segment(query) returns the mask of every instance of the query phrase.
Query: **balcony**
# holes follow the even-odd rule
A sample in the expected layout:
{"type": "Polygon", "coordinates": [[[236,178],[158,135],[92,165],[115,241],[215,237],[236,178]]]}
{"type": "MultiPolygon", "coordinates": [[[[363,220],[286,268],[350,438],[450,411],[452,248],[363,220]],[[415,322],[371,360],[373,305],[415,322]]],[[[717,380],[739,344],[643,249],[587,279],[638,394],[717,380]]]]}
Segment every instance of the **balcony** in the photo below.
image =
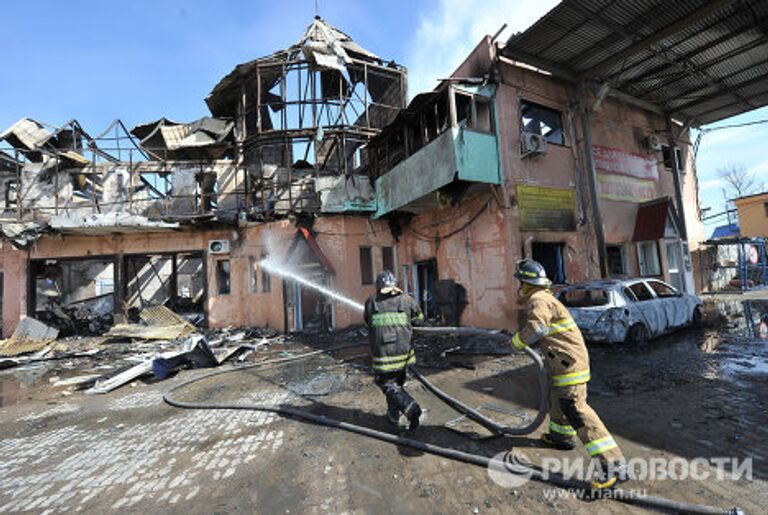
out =
{"type": "Polygon", "coordinates": [[[455,181],[463,181],[472,183],[501,184],[501,177],[496,135],[492,133],[482,132],[460,127],[454,127],[444,132],[432,141],[407,158],[400,162],[375,181],[377,208],[373,218],[378,218],[393,211],[398,210],[419,213],[436,207],[435,192],[455,181]]]}

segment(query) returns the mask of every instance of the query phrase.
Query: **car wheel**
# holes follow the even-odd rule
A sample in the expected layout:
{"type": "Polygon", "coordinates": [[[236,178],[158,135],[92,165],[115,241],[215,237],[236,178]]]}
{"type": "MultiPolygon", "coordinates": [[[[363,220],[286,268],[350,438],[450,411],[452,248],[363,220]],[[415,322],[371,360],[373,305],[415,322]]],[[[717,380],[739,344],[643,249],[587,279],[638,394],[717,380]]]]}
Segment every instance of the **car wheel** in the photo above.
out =
{"type": "Polygon", "coordinates": [[[700,306],[696,306],[692,314],[691,321],[692,326],[697,327],[701,326],[703,318],[703,314],[701,310],[700,306]]]}
{"type": "Polygon", "coordinates": [[[637,323],[631,326],[627,334],[626,341],[633,344],[640,345],[647,343],[649,339],[649,335],[647,330],[645,326],[641,323],[637,323]]]}

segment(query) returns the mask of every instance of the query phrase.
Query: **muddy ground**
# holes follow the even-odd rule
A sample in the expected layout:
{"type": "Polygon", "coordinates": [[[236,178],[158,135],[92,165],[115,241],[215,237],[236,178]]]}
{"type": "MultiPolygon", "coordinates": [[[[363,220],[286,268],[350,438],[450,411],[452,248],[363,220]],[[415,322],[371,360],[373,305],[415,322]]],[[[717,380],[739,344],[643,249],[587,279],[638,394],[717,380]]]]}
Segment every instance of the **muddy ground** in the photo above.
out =
{"type": "MultiPolygon", "coordinates": [[[[211,371],[188,370],[162,382],[137,381],[105,395],[87,395],[68,386],[52,387],[50,379],[81,375],[98,357],[76,359],[67,370],[59,362],[0,371],[3,405],[0,412],[0,513],[106,512],[149,513],[507,513],[511,511],[605,513],[646,512],[611,500],[587,501],[535,481],[514,488],[497,485],[483,468],[425,454],[338,430],[253,411],[188,411],[164,405],[162,395],[175,385],[211,371]]],[[[591,345],[590,400],[629,458],[752,458],[752,477],[735,480],[645,480],[629,482],[629,488],[675,499],[760,513],[768,506],[768,342],[743,336],[739,330],[725,327],[722,320],[704,329],[681,331],[643,347],[591,345]]],[[[321,353],[303,360],[220,375],[189,386],[177,396],[199,402],[255,403],[302,407],[322,415],[385,431],[393,431],[383,422],[384,402],[366,367],[364,334],[349,330],[338,337],[306,335],[271,345],[249,356],[254,361],[294,356],[306,352],[359,341],[361,346],[321,353]]],[[[536,402],[535,369],[523,354],[485,355],[440,354],[462,343],[455,338],[418,338],[415,343],[423,370],[435,384],[473,406],[490,405],[486,412],[509,425],[520,425],[533,416],[536,402]]],[[[459,416],[412,380],[410,390],[426,409],[423,425],[409,437],[489,457],[513,448],[535,464],[552,457],[584,457],[583,449],[565,452],[540,448],[536,434],[512,438],[488,438],[489,432],[471,422],[454,420],[459,416]]],[[[243,365],[223,365],[219,370],[243,365]]]]}

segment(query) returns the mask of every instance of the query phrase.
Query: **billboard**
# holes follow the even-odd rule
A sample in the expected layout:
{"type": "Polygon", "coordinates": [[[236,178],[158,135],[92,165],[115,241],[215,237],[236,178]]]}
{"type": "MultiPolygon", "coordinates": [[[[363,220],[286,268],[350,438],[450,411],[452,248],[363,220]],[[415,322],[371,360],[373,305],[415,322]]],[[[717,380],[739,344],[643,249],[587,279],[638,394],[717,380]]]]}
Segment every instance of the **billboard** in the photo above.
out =
{"type": "Polygon", "coordinates": [[[598,190],[600,197],[605,199],[639,203],[656,198],[656,186],[659,176],[657,159],[652,155],[645,155],[628,152],[618,149],[593,145],[593,154],[598,183],[598,190]]]}

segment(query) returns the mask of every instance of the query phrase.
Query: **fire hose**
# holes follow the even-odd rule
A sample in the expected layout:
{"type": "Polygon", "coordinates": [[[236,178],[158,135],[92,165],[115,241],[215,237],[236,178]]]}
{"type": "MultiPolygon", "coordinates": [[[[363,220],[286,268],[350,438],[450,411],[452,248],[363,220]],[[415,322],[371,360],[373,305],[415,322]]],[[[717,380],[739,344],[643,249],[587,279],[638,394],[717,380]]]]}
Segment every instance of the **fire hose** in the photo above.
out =
{"type": "MultiPolygon", "coordinates": [[[[297,408],[283,405],[228,403],[204,403],[183,401],[173,397],[174,393],[190,385],[213,377],[259,367],[303,359],[323,353],[361,345],[356,343],[342,345],[288,357],[278,358],[240,367],[208,373],[183,382],[171,388],[163,397],[164,402],[172,406],[183,409],[238,410],[270,412],[283,417],[296,419],[365,436],[396,445],[409,447],[424,452],[450,459],[509,473],[524,473],[532,479],[579,492],[590,492],[590,484],[584,481],[568,479],[559,475],[530,466],[524,467],[518,464],[512,472],[504,461],[441,446],[345,422],[297,408]]],[[[526,353],[533,359],[539,369],[540,391],[539,412],[531,423],[521,428],[503,427],[437,388],[415,369],[410,369],[417,379],[439,398],[453,408],[496,434],[511,435],[530,434],[540,425],[547,413],[548,391],[548,376],[541,357],[534,350],[526,349],[526,353]]],[[[659,510],[669,510],[684,513],[709,514],[729,514],[734,515],[742,513],[739,508],[724,509],[669,499],[645,494],[637,495],[632,492],[617,488],[610,492],[610,499],[621,502],[659,510]]],[[[479,335],[506,341],[508,337],[497,331],[463,327],[421,327],[413,329],[423,333],[442,334],[479,335]]]]}

